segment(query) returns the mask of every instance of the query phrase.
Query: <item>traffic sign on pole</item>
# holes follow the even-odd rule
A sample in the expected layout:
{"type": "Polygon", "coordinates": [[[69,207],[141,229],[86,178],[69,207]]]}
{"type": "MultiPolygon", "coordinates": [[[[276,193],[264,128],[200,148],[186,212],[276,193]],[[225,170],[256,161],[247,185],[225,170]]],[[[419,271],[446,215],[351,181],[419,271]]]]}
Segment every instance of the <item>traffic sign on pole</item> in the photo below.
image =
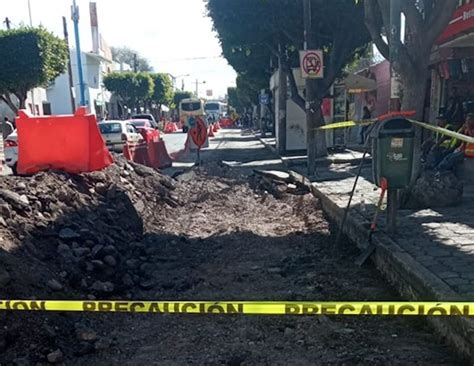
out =
{"type": "Polygon", "coordinates": [[[300,65],[301,69],[302,77],[306,79],[316,79],[324,77],[324,67],[323,50],[306,50],[304,51],[300,51],[300,65]]]}

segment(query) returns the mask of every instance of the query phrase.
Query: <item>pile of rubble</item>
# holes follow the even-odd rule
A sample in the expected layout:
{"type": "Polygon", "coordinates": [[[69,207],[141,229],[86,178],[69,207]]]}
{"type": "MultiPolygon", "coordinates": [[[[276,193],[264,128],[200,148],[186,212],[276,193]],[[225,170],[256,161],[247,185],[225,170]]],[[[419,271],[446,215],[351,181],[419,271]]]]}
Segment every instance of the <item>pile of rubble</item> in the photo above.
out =
{"type": "Polygon", "coordinates": [[[72,175],[61,172],[45,172],[29,177],[4,177],[0,183],[0,295],[6,298],[23,297],[61,298],[61,293],[76,294],[78,298],[102,298],[123,292],[132,287],[138,286],[144,288],[151,286],[148,282],[146,249],[141,241],[145,232],[154,228],[152,218],[162,211],[180,205],[174,194],[175,181],[153,169],[129,162],[117,156],[113,165],[103,171],[78,175],[72,175]]]}

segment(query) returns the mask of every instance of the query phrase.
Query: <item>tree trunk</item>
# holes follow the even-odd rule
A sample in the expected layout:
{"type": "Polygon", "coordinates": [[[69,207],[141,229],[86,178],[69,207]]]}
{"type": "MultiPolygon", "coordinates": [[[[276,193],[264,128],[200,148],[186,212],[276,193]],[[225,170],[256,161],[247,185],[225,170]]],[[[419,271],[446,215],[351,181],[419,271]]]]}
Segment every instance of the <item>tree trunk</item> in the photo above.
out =
{"type": "MultiPolygon", "coordinates": [[[[15,94],[19,100],[19,109],[21,110],[26,109],[26,106],[27,92],[20,92],[22,93],[15,94]]],[[[35,113],[35,111],[32,111],[32,113],[35,113]]],[[[35,107],[36,106],[33,106],[33,110],[35,107]]]]}
{"type": "Polygon", "coordinates": [[[279,100],[278,117],[278,138],[277,145],[279,154],[282,155],[286,152],[286,145],[287,113],[287,73],[282,65],[281,57],[280,56],[278,76],[279,78],[278,96],[279,100]]]}
{"type": "Polygon", "coordinates": [[[313,176],[316,171],[316,159],[320,157],[325,157],[327,154],[327,150],[325,136],[325,132],[317,129],[319,127],[324,126],[324,118],[321,111],[322,99],[315,97],[315,87],[316,89],[315,81],[308,79],[306,85],[307,98],[309,99],[308,107],[306,115],[307,119],[307,155],[308,175],[313,176]]]}
{"type": "MultiPolygon", "coordinates": [[[[427,66],[418,72],[412,73],[405,75],[402,74],[403,96],[402,103],[402,111],[416,111],[416,115],[412,118],[419,121],[423,121],[426,95],[426,90],[428,83],[429,72],[427,66]]],[[[412,177],[412,183],[414,183],[419,177],[421,166],[421,154],[422,134],[423,132],[421,127],[415,126],[414,157],[414,163],[412,177]]]]}
{"type": "Polygon", "coordinates": [[[15,115],[18,115],[18,109],[11,99],[9,94],[4,94],[6,95],[0,95],[0,100],[2,100],[11,110],[15,115]]]}

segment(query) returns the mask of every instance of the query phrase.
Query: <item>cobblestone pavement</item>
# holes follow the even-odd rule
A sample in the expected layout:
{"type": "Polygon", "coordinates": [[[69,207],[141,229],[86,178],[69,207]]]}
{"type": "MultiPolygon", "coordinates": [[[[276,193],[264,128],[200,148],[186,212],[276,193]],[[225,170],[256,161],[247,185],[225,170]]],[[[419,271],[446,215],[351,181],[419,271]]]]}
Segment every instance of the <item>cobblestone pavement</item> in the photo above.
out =
{"type": "MultiPolygon", "coordinates": [[[[398,234],[391,237],[418,262],[444,282],[453,290],[468,300],[474,300],[474,186],[466,186],[462,205],[450,208],[419,210],[399,210],[398,234]]],[[[314,183],[317,189],[327,195],[341,207],[346,207],[357,169],[356,165],[344,164],[338,164],[319,170],[319,179],[314,183]]],[[[353,201],[351,210],[356,210],[366,218],[367,224],[371,221],[380,192],[372,183],[370,163],[364,167],[353,201]]],[[[386,217],[383,213],[379,220],[379,228],[383,230],[386,217]]],[[[303,167],[293,169],[303,174],[303,167]]]]}

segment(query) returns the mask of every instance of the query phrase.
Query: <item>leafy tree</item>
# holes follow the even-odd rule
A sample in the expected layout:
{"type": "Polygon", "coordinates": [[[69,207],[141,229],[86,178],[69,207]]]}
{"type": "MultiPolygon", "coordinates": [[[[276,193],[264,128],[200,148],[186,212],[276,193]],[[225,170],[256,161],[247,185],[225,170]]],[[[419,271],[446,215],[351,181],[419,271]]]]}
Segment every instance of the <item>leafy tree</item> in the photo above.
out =
{"type": "Polygon", "coordinates": [[[404,44],[390,45],[391,40],[386,41],[383,36],[390,27],[390,0],[363,0],[365,11],[365,19],[367,27],[375,44],[384,57],[390,59],[390,46],[397,46],[399,50],[398,61],[394,63],[393,67],[400,77],[403,86],[402,109],[407,110],[417,110],[417,118],[422,118],[428,78],[429,78],[429,62],[432,49],[437,39],[448,24],[459,2],[458,0],[399,0],[401,4],[401,9],[405,16],[407,31],[407,38],[404,44]]]}
{"type": "Polygon", "coordinates": [[[183,99],[188,99],[193,97],[193,93],[189,91],[176,91],[173,97],[173,106],[174,108],[178,108],[180,103],[183,99]]]}
{"type": "Polygon", "coordinates": [[[298,65],[298,50],[303,49],[304,34],[303,23],[303,1],[288,0],[270,1],[240,0],[209,0],[208,9],[223,48],[223,54],[239,74],[257,72],[268,80],[270,60],[277,58],[287,74],[292,98],[298,106],[307,112],[308,171],[313,174],[316,157],[327,155],[324,133],[316,131],[318,127],[324,124],[321,108],[322,102],[334,82],[344,68],[368,43],[370,37],[364,25],[364,10],[362,5],[350,0],[311,0],[311,15],[310,40],[311,47],[323,49],[325,61],[324,79],[308,82],[305,98],[299,94],[291,68],[298,65]],[[312,107],[306,110],[307,103],[312,107]]]}
{"type": "Polygon", "coordinates": [[[161,107],[161,105],[169,105],[173,100],[174,93],[173,88],[173,83],[169,75],[160,73],[150,74],[154,82],[154,87],[153,92],[150,99],[161,107]]]}
{"type": "Polygon", "coordinates": [[[114,72],[106,75],[104,78],[104,85],[110,92],[114,93],[130,106],[134,106],[139,107],[144,104],[146,100],[150,98],[153,92],[154,86],[153,80],[149,74],[144,72],[135,73],[133,72],[114,72]]]}
{"type": "Polygon", "coordinates": [[[65,72],[68,58],[68,49],[65,41],[55,36],[42,27],[37,28],[24,27],[6,31],[0,31],[0,52],[3,56],[0,59],[0,97],[16,114],[19,109],[11,99],[9,94],[13,94],[19,99],[19,108],[24,110],[28,91],[37,87],[45,87],[60,75],[65,72]]]}
{"type": "Polygon", "coordinates": [[[135,56],[136,54],[137,67],[137,71],[145,72],[149,72],[154,71],[147,59],[143,57],[136,51],[128,47],[112,47],[111,50],[113,59],[118,62],[127,64],[133,68],[135,61],[135,56]]]}
{"type": "Polygon", "coordinates": [[[239,97],[237,88],[235,87],[229,87],[227,90],[229,107],[233,108],[239,113],[243,108],[242,104],[239,97]]]}

